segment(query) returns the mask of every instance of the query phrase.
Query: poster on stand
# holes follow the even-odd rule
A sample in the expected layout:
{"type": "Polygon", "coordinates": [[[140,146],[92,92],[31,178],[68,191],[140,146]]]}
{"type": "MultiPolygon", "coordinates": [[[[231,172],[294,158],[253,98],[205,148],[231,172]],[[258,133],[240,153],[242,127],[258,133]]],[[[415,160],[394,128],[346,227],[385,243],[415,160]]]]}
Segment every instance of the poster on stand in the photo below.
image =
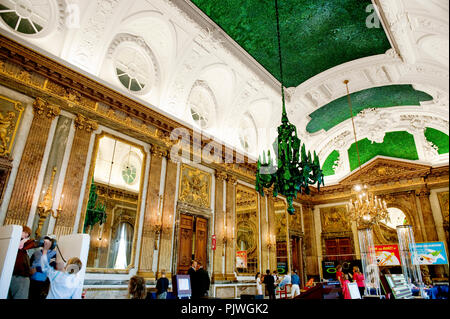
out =
{"type": "Polygon", "coordinates": [[[416,263],[420,265],[443,265],[448,264],[448,260],[444,242],[424,242],[422,243],[416,243],[417,259],[416,263]]]}
{"type": "Polygon", "coordinates": [[[239,268],[247,268],[247,251],[237,251],[236,254],[236,267],[239,268]]]}
{"type": "Polygon", "coordinates": [[[376,258],[378,266],[397,266],[401,265],[400,258],[399,249],[397,244],[393,244],[389,245],[375,245],[375,250],[376,258]]]}

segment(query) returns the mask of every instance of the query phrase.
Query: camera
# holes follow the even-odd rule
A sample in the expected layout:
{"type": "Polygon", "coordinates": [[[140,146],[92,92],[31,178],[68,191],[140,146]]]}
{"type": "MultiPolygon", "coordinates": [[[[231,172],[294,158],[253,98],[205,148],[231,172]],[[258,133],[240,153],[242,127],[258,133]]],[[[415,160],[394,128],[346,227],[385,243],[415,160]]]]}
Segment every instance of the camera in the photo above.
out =
{"type": "Polygon", "coordinates": [[[50,250],[54,250],[56,248],[57,244],[57,243],[56,239],[52,238],[48,236],[44,236],[46,237],[41,238],[38,242],[37,246],[39,247],[43,247],[44,245],[44,240],[46,239],[51,241],[52,243],[51,248],[50,246],[50,250]]]}

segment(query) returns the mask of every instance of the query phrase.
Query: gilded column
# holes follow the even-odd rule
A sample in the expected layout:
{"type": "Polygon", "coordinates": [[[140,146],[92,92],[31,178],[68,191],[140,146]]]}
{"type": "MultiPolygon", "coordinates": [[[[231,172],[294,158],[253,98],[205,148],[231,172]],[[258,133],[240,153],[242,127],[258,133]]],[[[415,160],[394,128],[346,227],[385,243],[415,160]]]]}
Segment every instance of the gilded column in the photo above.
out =
{"type": "Polygon", "coordinates": [[[237,178],[231,175],[227,175],[226,192],[226,221],[227,225],[226,229],[227,233],[227,239],[225,255],[226,256],[225,265],[225,274],[226,280],[235,280],[235,257],[236,253],[235,246],[235,236],[234,232],[236,231],[235,204],[235,198],[236,186],[237,178]]]}
{"type": "Polygon", "coordinates": [[[215,175],[216,180],[215,185],[215,218],[214,233],[216,236],[216,249],[214,252],[214,266],[213,281],[225,280],[223,272],[224,248],[223,238],[224,232],[224,219],[225,215],[224,206],[224,182],[228,176],[222,171],[216,170],[215,175]]]}
{"type": "Polygon", "coordinates": [[[276,254],[276,236],[277,232],[276,228],[275,205],[275,200],[273,196],[273,189],[268,189],[270,190],[266,193],[268,201],[268,227],[269,237],[271,245],[269,252],[269,269],[272,271],[277,269],[276,254]]]}
{"type": "Polygon", "coordinates": [[[305,245],[306,265],[306,272],[307,276],[319,276],[319,268],[317,262],[317,258],[318,254],[317,250],[315,225],[313,207],[308,204],[302,204],[303,215],[304,221],[305,245]]]}
{"type": "Polygon", "coordinates": [[[60,114],[60,108],[54,105],[50,105],[44,100],[38,97],[33,104],[33,109],[34,115],[17,174],[14,185],[4,224],[6,225],[11,224],[26,225],[30,211],[42,161],[44,154],[48,136],[53,119],[60,114]]]}
{"type": "Polygon", "coordinates": [[[75,133],[69,159],[62,192],[65,198],[61,200],[62,212],[56,222],[54,233],[57,236],[72,234],[75,221],[78,204],[81,193],[83,179],[80,173],[84,171],[88,154],[90,140],[92,132],[98,129],[98,123],[88,119],[79,113],[74,121],[75,133]]]}
{"type": "Polygon", "coordinates": [[[140,275],[149,278],[155,278],[152,269],[154,253],[156,242],[155,238],[156,234],[153,226],[156,220],[158,212],[162,203],[160,196],[160,190],[161,178],[162,170],[163,158],[168,155],[168,151],[156,145],[152,145],[150,150],[151,154],[151,158],[147,193],[144,220],[139,268],[140,275]]]}
{"type": "Polygon", "coordinates": [[[428,241],[437,241],[438,239],[435,223],[433,216],[429,197],[430,193],[429,189],[425,188],[420,189],[416,191],[416,196],[419,198],[420,206],[422,213],[424,223],[426,239],[428,241]]]}
{"type": "Polygon", "coordinates": [[[269,232],[268,215],[266,202],[267,200],[267,194],[263,197],[258,194],[258,196],[260,203],[260,221],[261,229],[260,227],[261,243],[261,269],[264,274],[265,270],[269,268],[269,253],[267,244],[269,239],[269,232]]]}
{"type": "Polygon", "coordinates": [[[177,171],[178,167],[177,162],[168,159],[166,169],[164,193],[162,201],[163,208],[162,211],[162,227],[163,227],[160,238],[159,250],[158,265],[157,271],[158,273],[165,268],[169,279],[171,275],[169,272],[171,264],[172,242],[172,237],[173,231],[172,227],[173,223],[175,204],[175,199],[177,187],[177,171]]]}
{"type": "MultiPolygon", "coordinates": [[[[416,190],[416,195],[419,200],[424,224],[426,240],[430,242],[439,240],[436,228],[436,226],[432,211],[430,200],[430,192],[428,188],[424,187],[419,190],[416,190]]],[[[445,271],[443,265],[435,265],[434,268],[437,277],[443,278],[445,271]]]]}

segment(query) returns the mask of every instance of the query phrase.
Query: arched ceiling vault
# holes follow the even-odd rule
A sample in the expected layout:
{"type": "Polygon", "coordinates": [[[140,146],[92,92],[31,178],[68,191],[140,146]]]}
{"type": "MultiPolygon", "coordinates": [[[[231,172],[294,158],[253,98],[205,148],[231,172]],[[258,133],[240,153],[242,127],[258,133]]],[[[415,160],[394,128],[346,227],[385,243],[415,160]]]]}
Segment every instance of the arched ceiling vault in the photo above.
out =
{"type": "MultiPolygon", "coordinates": [[[[226,128],[232,123],[239,123],[244,114],[251,116],[258,129],[267,128],[257,137],[258,144],[251,155],[256,158],[261,150],[270,148],[281,120],[281,103],[273,1],[245,1],[232,0],[225,2],[232,7],[223,11],[223,1],[213,0],[135,0],[29,0],[31,11],[41,12],[33,5],[46,3],[54,14],[42,30],[35,34],[26,34],[10,26],[15,21],[11,11],[21,0],[0,0],[0,31],[25,44],[31,44],[40,51],[53,54],[74,69],[80,69],[125,94],[184,123],[195,124],[187,109],[189,94],[195,84],[203,80],[217,98],[216,122],[213,131],[216,137],[244,151],[237,139],[227,140],[226,128]],[[155,67],[153,79],[154,89],[139,93],[131,92],[122,86],[113,69],[114,41],[121,34],[131,34],[127,40],[144,47],[155,67]],[[265,28],[252,27],[252,20],[265,19],[265,28]],[[264,39],[270,42],[261,48],[264,39]],[[257,5],[258,11],[249,9],[257,5]],[[224,67],[207,69],[215,65],[224,67]]],[[[290,121],[297,126],[299,136],[309,149],[317,151],[322,164],[334,150],[348,150],[354,141],[350,119],[344,119],[327,130],[308,131],[307,127],[314,112],[347,94],[343,80],[348,80],[351,93],[373,88],[408,85],[433,97],[417,104],[363,110],[356,116],[358,140],[381,141],[387,133],[401,131],[414,135],[419,161],[431,164],[448,163],[448,153],[433,157],[423,132],[429,127],[448,135],[449,98],[448,45],[448,16],[449,6],[447,0],[366,0],[333,0],[303,1],[285,0],[281,8],[282,44],[287,79],[286,84],[287,110],[290,121]],[[373,24],[376,28],[368,28],[367,19],[373,24]],[[299,21],[304,21],[302,30],[297,27],[299,21]]],[[[336,181],[351,170],[346,163],[329,182],[336,181]]]]}

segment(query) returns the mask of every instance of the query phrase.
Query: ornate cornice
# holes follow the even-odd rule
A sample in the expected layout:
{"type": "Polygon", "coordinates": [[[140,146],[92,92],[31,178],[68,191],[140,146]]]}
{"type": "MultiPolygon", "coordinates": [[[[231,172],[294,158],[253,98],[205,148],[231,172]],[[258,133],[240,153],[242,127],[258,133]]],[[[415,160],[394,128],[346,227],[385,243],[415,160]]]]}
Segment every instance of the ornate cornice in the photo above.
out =
{"type": "MultiPolygon", "coordinates": [[[[170,133],[176,128],[182,128],[194,136],[192,128],[183,125],[174,120],[159,113],[155,110],[136,101],[96,81],[81,73],[71,69],[0,34],[0,83],[6,86],[28,95],[40,97],[53,104],[58,105],[63,109],[69,112],[82,115],[105,126],[111,127],[128,135],[141,140],[164,147],[170,147],[179,141],[170,140],[170,133]]],[[[242,179],[250,181],[255,180],[256,163],[251,163],[247,157],[235,151],[229,155],[225,146],[217,143],[218,148],[222,150],[222,163],[201,163],[209,167],[230,172],[242,179]],[[223,164],[231,159],[235,164],[223,164]],[[236,164],[239,158],[241,163],[236,164]],[[225,158],[226,154],[231,158],[225,158]]],[[[202,142],[201,148],[212,142],[206,140],[202,142]]]]}

